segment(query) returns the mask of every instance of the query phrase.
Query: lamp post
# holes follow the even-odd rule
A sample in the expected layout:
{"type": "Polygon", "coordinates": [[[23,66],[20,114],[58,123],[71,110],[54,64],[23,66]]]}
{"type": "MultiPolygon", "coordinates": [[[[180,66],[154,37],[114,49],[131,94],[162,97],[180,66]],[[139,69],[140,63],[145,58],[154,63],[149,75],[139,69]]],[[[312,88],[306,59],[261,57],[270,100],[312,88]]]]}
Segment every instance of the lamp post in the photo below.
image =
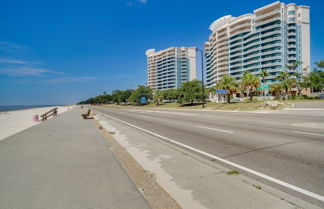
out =
{"type": "Polygon", "coordinates": [[[205,102],[204,89],[205,91],[204,84],[204,72],[203,74],[204,64],[203,59],[204,55],[204,51],[198,48],[196,48],[196,51],[200,51],[201,53],[201,68],[202,84],[202,108],[206,107],[205,106],[205,102]]]}

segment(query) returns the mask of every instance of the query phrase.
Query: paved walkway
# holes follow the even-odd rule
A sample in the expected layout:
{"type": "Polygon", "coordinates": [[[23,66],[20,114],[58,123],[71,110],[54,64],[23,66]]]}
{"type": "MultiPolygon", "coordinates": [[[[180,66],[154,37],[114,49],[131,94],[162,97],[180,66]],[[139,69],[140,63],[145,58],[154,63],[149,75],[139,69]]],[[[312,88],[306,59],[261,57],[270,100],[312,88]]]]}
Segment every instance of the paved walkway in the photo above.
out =
{"type": "Polygon", "coordinates": [[[136,208],[145,209],[149,207],[146,201],[132,182],[127,174],[115,158],[113,154],[107,146],[104,140],[91,120],[83,120],[80,115],[82,111],[78,107],[57,117],[33,127],[0,141],[0,208],[13,209],[90,209],[94,208],[98,209],[105,208],[119,209],[136,208]]]}

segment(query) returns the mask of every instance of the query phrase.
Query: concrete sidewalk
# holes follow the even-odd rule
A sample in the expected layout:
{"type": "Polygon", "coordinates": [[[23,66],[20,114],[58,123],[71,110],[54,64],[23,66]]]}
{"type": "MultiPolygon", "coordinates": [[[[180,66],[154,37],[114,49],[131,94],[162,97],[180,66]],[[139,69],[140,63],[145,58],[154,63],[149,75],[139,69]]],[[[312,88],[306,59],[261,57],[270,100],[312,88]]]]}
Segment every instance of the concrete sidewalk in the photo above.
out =
{"type": "Polygon", "coordinates": [[[82,112],[78,107],[70,111],[50,120],[33,127],[0,141],[0,208],[13,209],[39,209],[76,209],[109,208],[116,209],[139,208],[144,209],[149,208],[148,204],[114,156],[107,145],[104,139],[99,133],[92,120],[83,120],[80,115],[82,112]]]}

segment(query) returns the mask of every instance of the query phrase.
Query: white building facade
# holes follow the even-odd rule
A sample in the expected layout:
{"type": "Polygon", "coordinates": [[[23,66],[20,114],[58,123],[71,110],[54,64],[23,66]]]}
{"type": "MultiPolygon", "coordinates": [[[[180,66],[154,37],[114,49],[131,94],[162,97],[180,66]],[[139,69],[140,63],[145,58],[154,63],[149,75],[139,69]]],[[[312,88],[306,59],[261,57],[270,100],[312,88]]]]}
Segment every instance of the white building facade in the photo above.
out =
{"type": "Polygon", "coordinates": [[[298,67],[297,71],[302,72],[306,67],[308,72],[310,71],[310,27],[309,6],[299,6],[293,3],[289,4],[285,4],[278,1],[258,9],[254,10],[253,14],[246,14],[239,17],[225,16],[220,18],[211,24],[210,29],[212,32],[209,37],[209,41],[205,43],[206,73],[206,83],[207,87],[214,86],[225,75],[230,75],[236,78],[236,80],[240,80],[244,72],[247,71],[258,76],[263,69],[267,70],[270,75],[266,79],[267,84],[271,84],[276,82],[275,77],[282,71],[287,71],[286,65],[294,63],[298,61],[303,63],[298,67]]]}
{"type": "Polygon", "coordinates": [[[155,90],[159,90],[174,89],[179,88],[183,82],[194,80],[196,79],[196,47],[172,47],[167,49],[155,52],[155,49],[150,49],[146,51],[147,58],[148,86],[155,90]]]}

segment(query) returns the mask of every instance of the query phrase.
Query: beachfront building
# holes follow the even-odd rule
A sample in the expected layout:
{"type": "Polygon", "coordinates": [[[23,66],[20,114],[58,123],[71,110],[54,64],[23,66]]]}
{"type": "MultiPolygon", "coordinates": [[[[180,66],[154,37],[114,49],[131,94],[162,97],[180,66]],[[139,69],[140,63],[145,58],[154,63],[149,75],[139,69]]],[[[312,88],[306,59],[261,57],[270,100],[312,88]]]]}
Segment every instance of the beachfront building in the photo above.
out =
{"type": "Polygon", "coordinates": [[[147,59],[148,85],[150,87],[155,90],[159,90],[172,89],[179,88],[183,82],[194,80],[196,79],[196,47],[172,47],[167,49],[159,51],[155,51],[155,49],[150,49],[146,51],[147,59]]]}
{"type": "Polygon", "coordinates": [[[253,14],[245,14],[238,17],[234,17],[230,15],[219,18],[208,27],[212,32],[209,37],[209,41],[205,43],[206,71],[206,85],[209,87],[213,86],[225,75],[230,75],[240,80],[245,71],[255,74],[259,76],[261,70],[264,69],[271,75],[266,78],[267,85],[276,82],[275,77],[282,71],[287,70],[286,65],[297,62],[302,62],[301,66],[296,70],[300,72],[306,68],[309,73],[310,67],[310,27],[309,6],[299,6],[293,3],[289,4],[285,4],[278,1],[258,9],[254,10],[253,14]]]}

